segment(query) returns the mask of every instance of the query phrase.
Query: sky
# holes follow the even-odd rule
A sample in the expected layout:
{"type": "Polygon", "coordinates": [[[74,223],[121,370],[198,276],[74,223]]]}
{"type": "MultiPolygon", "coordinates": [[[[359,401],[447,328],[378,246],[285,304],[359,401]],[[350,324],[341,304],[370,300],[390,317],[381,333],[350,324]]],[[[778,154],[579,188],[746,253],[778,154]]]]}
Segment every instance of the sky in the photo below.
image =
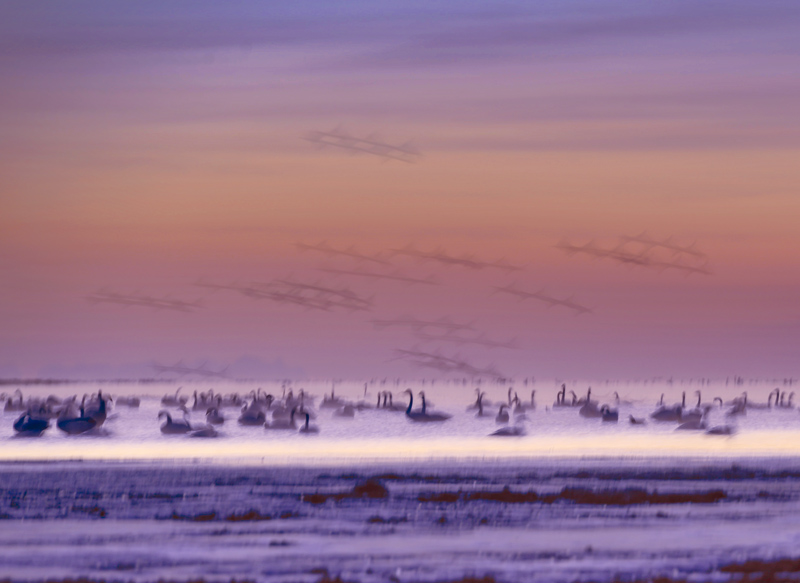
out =
{"type": "Polygon", "coordinates": [[[418,2],[233,2],[171,1],[124,3],[78,0],[69,2],[4,1],[0,13],[0,377],[108,378],[153,376],[156,363],[222,370],[235,377],[378,378],[490,375],[548,378],[784,377],[800,375],[800,5],[789,0],[646,3],[634,1],[418,2]],[[297,243],[323,247],[303,252],[297,243]]]}

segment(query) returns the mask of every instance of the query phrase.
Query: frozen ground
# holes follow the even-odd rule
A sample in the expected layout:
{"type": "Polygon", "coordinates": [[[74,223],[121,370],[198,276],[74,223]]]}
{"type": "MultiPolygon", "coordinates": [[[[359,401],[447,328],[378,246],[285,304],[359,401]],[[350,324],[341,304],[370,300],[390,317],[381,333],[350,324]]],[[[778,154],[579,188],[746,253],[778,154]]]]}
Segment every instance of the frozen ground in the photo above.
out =
{"type": "Polygon", "coordinates": [[[720,567],[753,559],[771,560],[795,556],[800,546],[800,464],[795,460],[622,460],[604,459],[473,462],[354,464],[352,468],[242,466],[184,462],[107,462],[5,463],[0,466],[0,575],[15,580],[40,580],[83,577],[108,581],[196,580],[319,581],[324,571],[345,581],[449,581],[490,576],[497,581],[592,581],[629,580],[664,576],[702,580],[729,580],[720,567]]]}

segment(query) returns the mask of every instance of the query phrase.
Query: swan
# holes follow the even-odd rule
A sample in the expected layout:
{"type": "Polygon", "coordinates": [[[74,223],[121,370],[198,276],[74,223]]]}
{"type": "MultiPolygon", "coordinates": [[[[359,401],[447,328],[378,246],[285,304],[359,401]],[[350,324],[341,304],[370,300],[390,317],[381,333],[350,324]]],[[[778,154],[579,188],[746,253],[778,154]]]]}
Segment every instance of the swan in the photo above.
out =
{"type": "Polygon", "coordinates": [[[490,434],[490,436],[507,436],[511,437],[522,436],[526,435],[524,428],[520,426],[507,426],[501,428],[490,434]]]}
{"type": "Polygon", "coordinates": [[[635,425],[643,425],[647,423],[644,419],[640,419],[636,418],[632,415],[629,415],[629,420],[630,424],[635,425]]]}
{"type": "Polygon", "coordinates": [[[786,392],[782,392],[780,396],[780,400],[777,406],[783,409],[792,409],[795,407],[792,403],[794,396],[794,392],[789,393],[788,400],[785,400],[787,395],[786,392]]]}
{"type": "Polygon", "coordinates": [[[174,395],[164,395],[161,400],[161,404],[167,406],[179,406],[184,404],[188,401],[188,397],[184,396],[178,396],[183,387],[179,387],[176,391],[174,395]]]}
{"type": "Polygon", "coordinates": [[[140,408],[140,398],[133,396],[129,397],[121,396],[116,398],[116,404],[120,406],[126,406],[132,408],[140,408]]]}
{"type": "Polygon", "coordinates": [[[739,416],[746,415],[747,409],[746,399],[745,401],[739,401],[734,404],[733,407],[726,412],[725,415],[730,417],[733,416],[739,416]]]}
{"type": "Polygon", "coordinates": [[[74,417],[73,409],[69,405],[61,411],[56,424],[59,429],[70,435],[76,435],[84,433],[94,428],[99,425],[95,418],[85,413],[84,403],[82,402],[80,408],[80,414],[74,417]]]}
{"type": "Polygon", "coordinates": [[[527,406],[523,404],[519,398],[517,393],[515,391],[512,402],[514,406],[513,411],[514,415],[521,415],[527,412],[527,406]]]}
{"type": "Polygon", "coordinates": [[[225,419],[219,412],[218,407],[210,407],[206,412],[206,420],[208,424],[213,425],[220,425],[224,423],[225,419]]]}
{"type": "Polygon", "coordinates": [[[12,397],[9,397],[6,401],[4,408],[5,411],[25,411],[27,408],[25,404],[22,392],[18,389],[16,389],[12,397]],[[18,396],[18,399],[16,403],[14,401],[14,396],[18,396]]]}
{"type": "Polygon", "coordinates": [[[48,418],[37,417],[33,416],[31,411],[26,411],[14,422],[13,427],[17,434],[25,436],[39,436],[50,426],[48,418]]]}
{"type": "Polygon", "coordinates": [[[90,402],[90,407],[87,407],[86,415],[94,419],[98,427],[102,425],[107,418],[107,400],[111,400],[111,397],[104,397],[101,391],[98,391],[97,403],[95,407],[95,401],[90,402]]]}
{"type": "Polygon", "coordinates": [[[238,393],[230,393],[221,398],[218,406],[225,407],[241,407],[243,403],[241,398],[238,393]]]}
{"type": "Polygon", "coordinates": [[[690,423],[698,421],[703,420],[712,408],[710,405],[706,405],[702,407],[699,406],[689,411],[682,411],[681,416],[681,421],[683,422],[690,423]]]}
{"type": "Polygon", "coordinates": [[[620,405],[629,406],[633,405],[633,402],[629,400],[622,400],[619,395],[617,391],[614,391],[613,394],[615,398],[615,404],[619,407],[620,405]]]}
{"type": "Polygon", "coordinates": [[[480,418],[486,417],[486,416],[483,409],[483,397],[486,393],[479,393],[478,402],[478,410],[475,416],[475,417],[480,418]]]}
{"type": "Polygon", "coordinates": [[[265,422],[264,425],[265,429],[272,430],[292,430],[297,429],[294,418],[297,410],[293,408],[288,419],[284,418],[277,418],[273,417],[273,420],[271,424],[265,422]]]}
{"type": "Polygon", "coordinates": [[[706,405],[701,408],[699,407],[691,411],[682,414],[681,421],[684,422],[675,429],[677,430],[707,430],[707,417],[713,407],[710,405],[706,405]]]}
{"type": "Polygon", "coordinates": [[[393,402],[393,396],[390,391],[386,391],[385,394],[388,398],[388,405],[386,405],[386,401],[384,399],[384,409],[391,412],[401,412],[405,410],[405,407],[400,405],[395,405],[393,402]]]}
{"type": "Polygon", "coordinates": [[[662,403],[650,416],[652,420],[659,421],[672,422],[677,421],[681,421],[682,417],[682,408],[679,404],[672,407],[666,407],[663,403],[663,394],[662,396],[662,403]]]}
{"type": "Polygon", "coordinates": [[[255,400],[249,405],[244,406],[237,422],[241,425],[252,426],[263,425],[266,420],[266,416],[264,412],[255,400]]]}
{"type": "Polygon", "coordinates": [[[213,438],[219,435],[215,428],[212,425],[206,424],[192,427],[189,433],[189,437],[202,438],[213,438]]]}
{"type": "Polygon", "coordinates": [[[306,434],[315,434],[319,433],[319,427],[315,426],[309,424],[310,420],[310,415],[307,413],[305,413],[305,422],[304,426],[300,428],[299,433],[306,434]]]}
{"type": "Polygon", "coordinates": [[[585,398],[575,399],[574,392],[570,392],[573,393],[573,403],[576,405],[583,405],[587,403],[591,403],[592,402],[591,398],[591,394],[592,390],[590,386],[587,389],[587,394],[585,398]]]}
{"type": "Polygon", "coordinates": [[[707,425],[704,418],[700,418],[698,419],[694,419],[687,421],[676,427],[675,431],[684,430],[707,430],[707,425]]]}
{"type": "Polygon", "coordinates": [[[351,404],[347,404],[342,407],[336,410],[334,413],[335,416],[345,418],[354,418],[355,414],[355,407],[351,404]]]}
{"type": "Polygon", "coordinates": [[[781,392],[780,389],[776,387],[773,391],[771,391],[768,397],[767,406],[769,408],[771,408],[773,403],[773,397],[774,395],[775,404],[777,407],[781,392]]]}
{"type": "Polygon", "coordinates": [[[323,408],[338,408],[344,404],[340,398],[336,397],[334,392],[334,388],[332,387],[330,398],[326,395],[323,396],[323,402],[318,406],[322,409],[323,408]]]}
{"type": "Polygon", "coordinates": [[[423,403],[421,411],[412,412],[413,400],[413,393],[410,388],[405,391],[409,394],[409,404],[406,410],[406,417],[415,422],[440,422],[445,421],[451,418],[451,415],[440,413],[427,413],[425,407],[424,392],[419,392],[423,403]]]}
{"type": "Polygon", "coordinates": [[[557,398],[552,407],[564,407],[571,406],[566,403],[566,385],[562,383],[560,391],[557,394],[557,398]]]}
{"type": "Polygon", "coordinates": [[[192,430],[191,426],[186,418],[185,419],[186,413],[184,410],[184,420],[174,421],[168,411],[163,410],[158,413],[158,418],[166,417],[165,423],[161,425],[160,429],[163,434],[185,434],[192,430]]]}
{"type": "Polygon", "coordinates": [[[579,410],[579,414],[583,417],[588,418],[594,418],[601,417],[604,415],[598,407],[596,402],[592,401],[590,397],[591,395],[591,386],[587,392],[587,396],[585,401],[579,410]]]}
{"type": "Polygon", "coordinates": [[[509,423],[509,415],[506,409],[506,405],[502,403],[494,420],[498,423],[509,423]]]}
{"type": "Polygon", "coordinates": [[[618,410],[614,409],[613,410],[607,405],[603,405],[600,410],[603,422],[610,422],[617,423],[619,418],[618,410]]]}
{"type": "Polygon", "coordinates": [[[467,412],[482,409],[483,394],[478,387],[475,389],[476,397],[476,402],[466,407],[467,412]]]}
{"type": "Polygon", "coordinates": [[[198,397],[198,392],[195,390],[193,394],[194,401],[192,405],[192,410],[196,411],[199,410],[207,409],[210,403],[210,399],[205,392],[201,393],[198,397]]]}
{"type": "Polygon", "coordinates": [[[732,435],[735,433],[735,429],[729,425],[722,425],[720,426],[716,426],[711,428],[706,431],[706,435],[732,435]]]}

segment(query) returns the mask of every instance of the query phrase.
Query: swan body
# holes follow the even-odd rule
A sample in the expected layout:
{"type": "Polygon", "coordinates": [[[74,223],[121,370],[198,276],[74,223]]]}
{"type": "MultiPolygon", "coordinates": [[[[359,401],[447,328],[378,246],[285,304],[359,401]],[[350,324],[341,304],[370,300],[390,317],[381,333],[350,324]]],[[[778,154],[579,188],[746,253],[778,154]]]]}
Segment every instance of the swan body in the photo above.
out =
{"type": "Polygon", "coordinates": [[[667,407],[662,405],[650,415],[651,419],[658,421],[673,422],[682,420],[682,409],[680,405],[677,405],[673,407],[667,407]]]}
{"type": "Polygon", "coordinates": [[[704,418],[700,418],[692,419],[681,424],[675,430],[707,430],[707,425],[704,418]]]}
{"type": "Polygon", "coordinates": [[[207,410],[206,415],[206,420],[208,424],[213,425],[219,425],[224,424],[225,419],[219,412],[218,407],[212,407],[207,410]]]}
{"type": "Polygon", "coordinates": [[[101,391],[98,390],[97,401],[92,401],[86,411],[86,416],[90,417],[94,419],[98,427],[102,425],[107,418],[107,401],[111,397],[104,397],[101,391]]]}
{"type": "Polygon", "coordinates": [[[33,417],[30,412],[26,412],[14,422],[13,427],[16,432],[21,435],[32,436],[40,436],[50,425],[48,419],[44,418],[33,417]]]}
{"type": "Polygon", "coordinates": [[[566,385],[562,384],[560,391],[557,394],[556,400],[553,405],[553,407],[565,407],[572,406],[566,403],[566,385]]]}
{"type": "Polygon", "coordinates": [[[509,415],[506,409],[506,405],[502,404],[494,420],[498,423],[509,423],[509,415]]]}
{"type": "Polygon", "coordinates": [[[408,388],[405,392],[409,393],[409,404],[406,410],[406,417],[415,422],[442,422],[451,418],[451,415],[440,413],[427,413],[425,407],[424,392],[420,393],[423,403],[422,409],[419,411],[412,411],[413,401],[413,392],[408,388]]]}
{"type": "Polygon", "coordinates": [[[299,433],[306,434],[315,434],[319,433],[319,428],[316,426],[310,425],[310,415],[307,413],[305,413],[305,417],[306,417],[304,426],[300,428],[299,433]]]}
{"type": "Polygon", "coordinates": [[[258,406],[255,400],[249,405],[244,407],[238,421],[239,425],[252,426],[264,425],[266,419],[266,415],[259,405],[258,406]]]}
{"type": "Polygon", "coordinates": [[[633,405],[633,402],[629,400],[625,400],[621,399],[617,391],[614,391],[615,403],[618,406],[622,405],[626,406],[630,406],[633,405]]]}
{"type": "Polygon", "coordinates": [[[519,426],[506,426],[508,427],[503,427],[490,434],[490,436],[507,437],[511,437],[522,436],[526,435],[524,428],[519,426]]]}
{"type": "Polygon", "coordinates": [[[735,429],[728,425],[723,425],[719,426],[716,426],[706,431],[706,435],[731,435],[735,433],[735,429]]]}
{"type": "Polygon", "coordinates": [[[219,435],[215,428],[211,425],[207,424],[193,427],[189,433],[190,437],[201,438],[213,438],[219,435]]]}
{"type": "Polygon", "coordinates": [[[617,423],[619,419],[619,414],[618,410],[614,409],[613,410],[607,405],[603,405],[600,410],[603,422],[610,422],[617,423]]]}
{"type": "Polygon", "coordinates": [[[273,419],[272,423],[264,423],[265,429],[272,430],[293,430],[297,429],[294,418],[296,412],[293,408],[288,419],[284,418],[273,419]]]}
{"type": "Polygon", "coordinates": [[[579,410],[579,414],[583,417],[588,418],[595,418],[602,417],[603,414],[595,402],[591,401],[586,401],[579,410]]]}
{"type": "Polygon", "coordinates": [[[319,406],[320,409],[328,409],[326,408],[337,409],[345,404],[340,398],[336,397],[334,393],[334,389],[332,387],[330,398],[328,395],[324,395],[322,401],[319,406]]]}
{"type": "Polygon", "coordinates": [[[355,414],[355,406],[348,404],[340,408],[335,411],[334,415],[338,417],[349,418],[354,418],[355,414]]]}
{"type": "Polygon", "coordinates": [[[475,388],[476,396],[476,402],[466,407],[467,412],[477,410],[482,408],[483,402],[483,396],[486,395],[479,390],[481,389],[475,388]]]}
{"type": "Polygon", "coordinates": [[[94,428],[98,425],[94,418],[84,415],[79,417],[59,419],[57,422],[57,427],[61,430],[70,435],[76,435],[84,433],[94,428]]]}
{"type": "Polygon", "coordinates": [[[161,404],[165,406],[179,406],[184,405],[188,401],[188,397],[184,396],[178,396],[183,387],[179,387],[174,395],[164,395],[161,400],[161,404]]]}
{"type": "Polygon", "coordinates": [[[177,421],[173,420],[169,412],[163,410],[158,414],[158,418],[165,417],[166,419],[165,423],[161,425],[160,429],[163,434],[184,434],[190,432],[192,428],[188,421],[185,419],[177,421]]]}
{"type": "Polygon", "coordinates": [[[73,404],[68,404],[61,412],[57,420],[56,424],[59,429],[70,435],[76,435],[84,433],[94,428],[99,425],[95,418],[85,413],[83,401],[80,407],[80,413],[76,415],[73,411],[75,410],[73,404]]]}
{"type": "Polygon", "coordinates": [[[116,404],[120,406],[126,406],[132,408],[139,408],[140,404],[140,397],[126,397],[116,397],[116,404]]]}
{"type": "Polygon", "coordinates": [[[5,403],[4,410],[9,412],[16,411],[26,411],[27,407],[24,401],[23,393],[18,389],[14,392],[13,396],[8,398],[5,403]],[[15,402],[14,397],[18,397],[15,402]]]}

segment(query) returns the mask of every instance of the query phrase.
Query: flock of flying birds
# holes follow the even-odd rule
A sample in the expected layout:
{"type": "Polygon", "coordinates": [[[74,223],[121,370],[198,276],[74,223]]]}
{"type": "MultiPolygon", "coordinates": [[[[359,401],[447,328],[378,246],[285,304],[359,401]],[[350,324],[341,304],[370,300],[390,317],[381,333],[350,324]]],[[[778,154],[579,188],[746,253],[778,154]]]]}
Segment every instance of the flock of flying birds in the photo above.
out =
{"type": "MultiPolygon", "coordinates": [[[[411,245],[390,249],[387,253],[370,255],[358,252],[354,247],[338,248],[323,242],[316,244],[298,242],[294,245],[300,252],[314,252],[330,258],[341,257],[354,261],[357,266],[351,269],[320,267],[318,271],[339,277],[391,281],[414,286],[436,286],[442,283],[433,276],[419,277],[400,272],[393,261],[398,257],[407,257],[417,261],[470,270],[493,270],[511,274],[524,269],[503,260],[488,261],[469,254],[450,254],[443,249],[423,250],[411,245]]],[[[277,278],[270,281],[222,284],[199,279],[193,285],[210,291],[235,293],[252,300],[264,300],[314,311],[372,312],[376,309],[375,296],[361,295],[349,287],[317,281],[277,278]]],[[[656,240],[644,234],[634,236],[622,236],[616,246],[598,246],[591,242],[581,245],[562,242],[555,246],[570,255],[582,254],[597,258],[607,258],[628,266],[653,269],[675,269],[688,274],[710,274],[707,257],[693,245],[684,246],[673,242],[671,238],[656,240]]],[[[493,339],[470,323],[459,323],[447,317],[426,320],[410,316],[403,316],[392,319],[370,319],[376,329],[406,328],[418,343],[480,347],[484,349],[520,349],[518,339],[493,339]]],[[[431,351],[414,347],[395,350],[395,360],[403,360],[414,366],[442,372],[499,379],[508,378],[493,366],[476,366],[460,355],[443,353],[441,348],[431,351]]],[[[87,296],[88,302],[117,304],[126,307],[142,307],[157,310],[192,312],[205,306],[200,299],[194,301],[138,294],[124,294],[103,290],[87,296]]],[[[569,297],[556,297],[545,292],[544,288],[536,290],[525,289],[515,282],[502,286],[494,286],[491,295],[503,294],[522,301],[533,300],[549,307],[567,310],[578,316],[593,313],[593,309],[569,297]]],[[[179,363],[175,366],[155,365],[156,372],[183,375],[209,372],[202,367],[193,369],[179,363]]]]}
{"type": "Polygon", "coordinates": [[[597,246],[591,241],[584,245],[574,245],[566,241],[560,243],[555,246],[569,255],[584,254],[596,258],[609,258],[619,263],[629,265],[660,270],[673,269],[689,274],[696,273],[706,275],[712,274],[706,255],[695,248],[694,244],[687,246],[683,246],[673,243],[669,237],[663,241],[653,240],[644,233],[636,236],[622,236],[620,243],[615,246],[606,248],[597,246]],[[634,244],[638,249],[630,249],[634,244]],[[666,253],[655,254],[659,250],[666,253]]]}
{"type": "Polygon", "coordinates": [[[313,143],[319,148],[332,147],[347,151],[352,154],[367,154],[379,157],[387,161],[395,160],[408,163],[413,163],[421,159],[423,155],[416,146],[410,142],[400,145],[395,145],[385,142],[376,132],[363,138],[354,137],[345,129],[340,126],[330,131],[311,131],[302,138],[313,143]]]}

